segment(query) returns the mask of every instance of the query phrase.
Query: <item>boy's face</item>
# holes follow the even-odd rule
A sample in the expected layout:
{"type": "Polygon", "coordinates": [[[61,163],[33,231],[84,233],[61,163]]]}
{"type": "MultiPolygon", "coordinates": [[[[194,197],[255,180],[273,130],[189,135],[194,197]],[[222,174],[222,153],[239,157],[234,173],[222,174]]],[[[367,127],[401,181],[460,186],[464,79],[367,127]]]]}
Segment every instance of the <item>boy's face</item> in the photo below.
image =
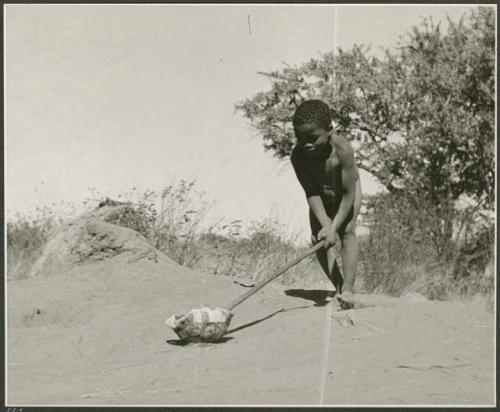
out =
{"type": "Polygon", "coordinates": [[[308,123],[296,127],[294,130],[298,141],[298,145],[302,147],[308,156],[313,157],[321,157],[327,152],[329,144],[329,137],[331,129],[331,126],[326,130],[315,123],[308,123]]]}

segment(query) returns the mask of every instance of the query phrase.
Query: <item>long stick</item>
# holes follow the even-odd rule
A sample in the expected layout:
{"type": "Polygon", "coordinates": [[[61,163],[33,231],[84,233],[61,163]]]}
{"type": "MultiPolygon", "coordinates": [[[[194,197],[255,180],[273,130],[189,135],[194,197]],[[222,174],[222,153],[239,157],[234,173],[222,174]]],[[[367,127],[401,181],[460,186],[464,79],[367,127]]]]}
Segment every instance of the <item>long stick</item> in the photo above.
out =
{"type": "Polygon", "coordinates": [[[298,263],[302,260],[311,255],[320,249],[324,246],[324,241],[320,241],[312,247],[299,256],[289,263],[284,267],[275,272],[271,275],[260,282],[253,288],[235,300],[226,307],[230,311],[254,294],[270,282],[298,263]]]}

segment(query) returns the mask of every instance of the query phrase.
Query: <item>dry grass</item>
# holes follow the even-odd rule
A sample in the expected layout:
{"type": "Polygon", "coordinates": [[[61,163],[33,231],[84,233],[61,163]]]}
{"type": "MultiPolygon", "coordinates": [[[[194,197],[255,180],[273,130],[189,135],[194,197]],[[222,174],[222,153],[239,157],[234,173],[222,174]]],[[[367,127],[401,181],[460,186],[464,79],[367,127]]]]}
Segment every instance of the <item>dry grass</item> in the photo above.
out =
{"type": "Polygon", "coordinates": [[[57,213],[52,209],[47,207],[37,208],[31,215],[19,214],[13,219],[7,222],[7,279],[21,279],[25,277],[33,264],[40,255],[53,230],[65,220],[65,215],[57,213]]]}
{"type": "MultiPolygon", "coordinates": [[[[370,200],[365,221],[370,231],[368,236],[361,240],[361,258],[357,285],[363,284],[364,291],[400,296],[412,292],[417,292],[431,299],[449,299],[482,295],[492,306],[495,280],[493,265],[494,228],[492,224],[478,218],[468,210],[455,215],[458,229],[449,242],[441,241],[431,230],[439,217],[430,211],[424,214],[405,200],[383,196],[370,200]]],[[[275,213],[260,222],[254,222],[243,237],[241,221],[223,222],[210,226],[203,224],[210,205],[197,190],[192,182],[181,181],[176,185],[167,186],[162,192],[147,191],[140,193],[136,190],[118,197],[132,206],[115,223],[134,229],[151,241],[153,245],[180,264],[212,275],[241,276],[258,281],[282,267],[310,245],[297,246],[297,235],[286,230],[287,224],[282,213],[275,213]]],[[[19,215],[7,223],[7,270],[9,279],[23,278],[40,254],[52,231],[69,217],[67,212],[64,217],[53,209],[38,209],[33,216],[19,215]]],[[[327,282],[314,256],[303,261],[283,274],[279,281],[287,285],[306,288],[327,282]]]]}
{"type": "Polygon", "coordinates": [[[431,205],[421,205],[417,209],[410,201],[390,195],[373,198],[370,205],[369,234],[361,249],[363,262],[366,269],[363,274],[364,284],[368,291],[384,293],[399,296],[412,292],[417,292],[431,299],[445,300],[483,295],[492,299],[494,291],[493,257],[494,229],[493,223],[480,217],[477,208],[469,208],[459,212],[453,210],[434,212],[431,205]],[[453,216],[451,236],[447,238],[436,233],[439,226],[443,227],[443,213],[448,213],[453,216]]]}
{"type": "MultiPolygon", "coordinates": [[[[295,258],[307,248],[297,245],[297,234],[285,231],[286,225],[281,213],[272,213],[269,217],[259,222],[254,222],[248,230],[247,236],[243,237],[239,234],[239,221],[234,222],[226,227],[222,235],[211,233],[202,235],[200,241],[203,245],[202,259],[196,269],[212,274],[219,274],[229,276],[240,276],[257,281],[261,280],[282,267],[289,261],[295,258]]],[[[312,257],[303,261],[286,272],[280,277],[280,281],[285,284],[302,285],[312,284],[324,278],[319,265],[312,257]]]]}

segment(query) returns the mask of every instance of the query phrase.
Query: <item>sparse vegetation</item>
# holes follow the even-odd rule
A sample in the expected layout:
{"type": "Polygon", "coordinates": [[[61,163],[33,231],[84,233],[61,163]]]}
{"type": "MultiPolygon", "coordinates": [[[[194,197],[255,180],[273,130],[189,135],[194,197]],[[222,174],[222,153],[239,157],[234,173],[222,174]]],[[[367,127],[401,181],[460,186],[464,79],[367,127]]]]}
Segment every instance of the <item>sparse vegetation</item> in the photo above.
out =
{"type": "Polygon", "coordinates": [[[8,279],[19,279],[25,276],[35,261],[40,255],[53,230],[61,223],[64,218],[48,207],[43,207],[35,210],[32,216],[24,214],[19,214],[13,219],[7,223],[7,273],[8,279]]]}
{"type": "MultiPolygon", "coordinates": [[[[417,292],[431,299],[448,299],[478,295],[493,298],[494,288],[493,258],[494,228],[492,222],[482,216],[479,208],[465,207],[459,212],[452,210],[433,210],[420,199],[412,201],[406,196],[396,199],[394,194],[384,194],[367,200],[367,212],[363,222],[369,229],[369,235],[361,239],[361,259],[358,278],[365,291],[399,296],[411,292],[417,292]],[[436,237],[436,226],[447,220],[440,217],[444,213],[454,213],[454,223],[452,243],[436,237]]],[[[243,235],[241,221],[220,222],[216,225],[207,226],[203,220],[210,206],[192,182],[181,181],[177,184],[168,186],[161,192],[147,191],[140,193],[135,190],[119,197],[131,208],[125,208],[114,223],[136,230],[150,241],[153,245],[180,264],[210,275],[241,276],[258,281],[278,268],[304,250],[309,245],[297,245],[297,236],[286,231],[286,225],[277,213],[259,222],[253,222],[243,235]]],[[[19,215],[7,223],[7,237],[8,279],[19,279],[24,277],[41,252],[51,233],[61,224],[75,215],[60,215],[51,208],[37,209],[34,216],[19,215]]],[[[284,284],[307,288],[326,280],[315,258],[311,257],[286,272],[279,280],[284,284]]]]}
{"type": "Polygon", "coordinates": [[[367,291],[381,292],[397,296],[410,292],[417,292],[431,299],[449,299],[455,297],[466,297],[478,294],[492,296],[494,292],[494,276],[492,264],[493,260],[494,228],[493,222],[476,207],[466,207],[462,210],[441,208],[437,210],[423,200],[390,194],[373,197],[369,202],[369,217],[367,222],[370,232],[361,249],[363,259],[366,269],[364,273],[364,285],[367,291]],[[453,228],[442,227],[442,231],[450,230],[452,235],[440,237],[435,235],[441,232],[435,229],[449,221],[453,221],[453,228]],[[453,219],[446,218],[442,215],[453,215],[453,219]]]}
{"type": "MultiPolygon", "coordinates": [[[[213,274],[219,274],[231,276],[240,276],[258,281],[283,266],[285,262],[290,260],[303,251],[303,247],[297,245],[296,236],[284,230],[286,226],[276,214],[271,216],[259,222],[254,222],[250,227],[246,237],[242,237],[234,228],[234,224],[226,227],[224,235],[218,235],[211,233],[202,235],[200,241],[203,245],[203,257],[197,269],[213,274]]],[[[286,284],[293,284],[310,285],[315,281],[323,279],[323,275],[317,262],[310,258],[286,272],[279,280],[286,284]]]]}
{"type": "MultiPolygon", "coordinates": [[[[246,236],[242,235],[242,222],[238,220],[230,222],[221,221],[213,225],[205,225],[204,218],[210,207],[210,203],[204,198],[204,194],[196,191],[194,182],[181,181],[177,184],[167,186],[160,192],[147,190],[141,193],[135,189],[128,193],[119,196],[119,201],[112,200],[94,192],[95,207],[128,204],[130,208],[125,208],[110,222],[133,229],[145,237],[158,249],[181,265],[212,275],[238,276],[243,275],[248,278],[258,280],[283,265],[286,260],[291,259],[302,249],[296,246],[294,236],[285,232],[286,225],[276,217],[270,217],[260,222],[252,222],[246,236]]],[[[57,212],[49,209],[40,209],[34,218],[21,214],[7,224],[8,238],[8,271],[10,280],[24,277],[43,249],[52,231],[70,218],[56,217],[57,212]]],[[[311,259],[290,270],[283,277],[283,281],[288,283],[311,282],[311,274],[317,278],[322,276],[318,264],[311,259]]]]}

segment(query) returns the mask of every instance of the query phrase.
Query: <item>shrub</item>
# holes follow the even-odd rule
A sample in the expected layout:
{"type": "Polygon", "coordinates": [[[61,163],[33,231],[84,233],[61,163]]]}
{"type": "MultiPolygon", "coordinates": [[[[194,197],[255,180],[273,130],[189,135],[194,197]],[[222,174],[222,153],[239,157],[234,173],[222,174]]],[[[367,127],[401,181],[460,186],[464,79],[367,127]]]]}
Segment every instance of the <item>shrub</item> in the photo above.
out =
{"type": "MultiPolygon", "coordinates": [[[[280,268],[306,249],[297,245],[296,234],[288,232],[281,213],[272,212],[269,217],[257,222],[252,222],[245,237],[240,236],[240,221],[235,221],[221,227],[218,234],[211,233],[202,235],[200,241],[204,241],[202,257],[197,268],[208,273],[232,276],[240,276],[257,281],[261,280],[280,268]]],[[[278,280],[282,283],[306,287],[315,283],[326,279],[322,273],[319,265],[312,256],[285,272],[278,280]]]]}
{"type": "Polygon", "coordinates": [[[488,264],[493,259],[494,229],[492,222],[487,219],[478,219],[481,210],[477,205],[458,210],[454,206],[446,204],[437,210],[422,199],[417,200],[394,194],[384,194],[368,199],[368,219],[369,235],[363,242],[361,250],[362,258],[365,269],[363,276],[364,286],[368,291],[383,292],[396,296],[413,291],[420,293],[431,299],[443,299],[493,293],[493,277],[485,275],[488,264]],[[446,222],[453,222],[448,228],[446,222]]]}
{"type": "Polygon", "coordinates": [[[199,234],[202,221],[210,207],[203,194],[194,190],[195,183],[182,180],[180,182],[166,186],[161,192],[147,190],[141,193],[134,188],[131,192],[119,196],[125,204],[129,204],[131,208],[126,208],[115,223],[135,230],[141,234],[157,248],[178,263],[188,267],[194,267],[200,256],[196,239],[199,234]]]}
{"type": "Polygon", "coordinates": [[[52,232],[65,218],[49,207],[38,207],[32,215],[26,214],[17,214],[14,218],[7,222],[7,275],[8,279],[21,279],[25,277],[33,264],[40,255],[52,232]]]}

